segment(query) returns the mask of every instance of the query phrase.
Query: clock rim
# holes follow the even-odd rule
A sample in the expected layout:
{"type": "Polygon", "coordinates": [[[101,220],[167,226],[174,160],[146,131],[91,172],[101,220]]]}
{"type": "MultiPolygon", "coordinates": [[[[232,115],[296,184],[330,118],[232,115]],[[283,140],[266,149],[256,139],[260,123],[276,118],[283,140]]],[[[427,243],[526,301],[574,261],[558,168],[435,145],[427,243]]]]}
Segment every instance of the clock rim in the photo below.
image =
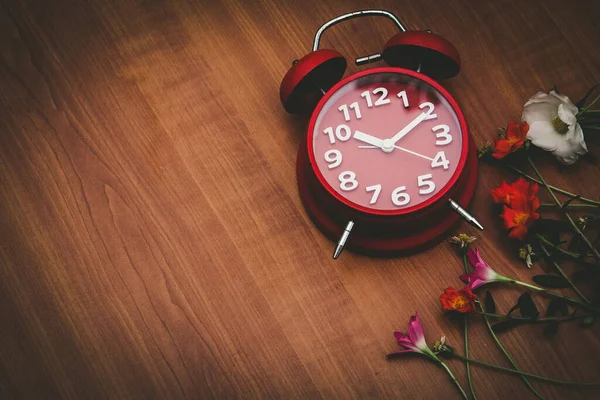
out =
{"type": "Polygon", "coordinates": [[[377,67],[354,73],[343,79],[331,88],[318,103],[312,114],[308,127],[306,144],[309,158],[312,169],[320,183],[334,198],[351,208],[367,214],[381,216],[397,216],[409,214],[422,210],[435,203],[445,195],[457,182],[465,167],[469,149],[469,135],[466,120],[462,111],[455,99],[447,90],[432,78],[412,70],[395,67],[377,67]],[[457,116],[462,133],[462,145],[459,163],[454,173],[443,188],[433,196],[421,203],[410,207],[397,210],[378,210],[359,205],[347,199],[338,193],[327,181],[319,169],[316,160],[313,147],[314,137],[314,129],[317,119],[325,104],[340,88],[354,80],[377,73],[393,73],[403,75],[407,75],[420,80],[432,86],[446,99],[457,116]]]}

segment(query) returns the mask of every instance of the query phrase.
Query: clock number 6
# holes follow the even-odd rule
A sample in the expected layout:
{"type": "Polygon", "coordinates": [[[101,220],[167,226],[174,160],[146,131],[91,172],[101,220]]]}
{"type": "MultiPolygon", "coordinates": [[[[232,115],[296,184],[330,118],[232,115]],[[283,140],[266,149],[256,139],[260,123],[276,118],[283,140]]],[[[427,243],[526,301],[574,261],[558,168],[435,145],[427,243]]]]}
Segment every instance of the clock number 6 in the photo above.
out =
{"type": "Polygon", "coordinates": [[[341,173],[340,173],[338,177],[338,178],[340,182],[340,189],[344,191],[351,191],[357,188],[358,187],[358,183],[356,179],[356,174],[352,171],[345,171],[341,173]]]}
{"type": "Polygon", "coordinates": [[[351,129],[346,125],[342,124],[337,127],[335,131],[335,135],[332,127],[325,128],[323,132],[329,136],[329,140],[331,144],[335,144],[336,137],[341,141],[345,141],[349,140],[352,134],[351,129]]]}
{"type": "Polygon", "coordinates": [[[391,199],[394,205],[399,206],[403,206],[409,203],[410,201],[410,197],[408,193],[404,193],[405,189],[406,191],[406,186],[401,186],[397,188],[392,192],[391,199]]]}
{"type": "Polygon", "coordinates": [[[423,189],[419,189],[419,194],[428,194],[432,193],[435,189],[436,188],[435,184],[432,180],[431,182],[432,176],[432,174],[427,174],[419,176],[418,177],[417,179],[418,183],[418,187],[423,189]],[[425,187],[427,188],[422,188],[425,187]]]}
{"type": "Polygon", "coordinates": [[[432,128],[432,132],[436,133],[436,138],[439,140],[436,140],[436,145],[446,145],[452,142],[452,136],[448,133],[450,132],[450,128],[446,125],[442,124],[443,125],[437,125],[432,128]],[[440,132],[435,132],[437,131],[442,131],[440,132]]]}

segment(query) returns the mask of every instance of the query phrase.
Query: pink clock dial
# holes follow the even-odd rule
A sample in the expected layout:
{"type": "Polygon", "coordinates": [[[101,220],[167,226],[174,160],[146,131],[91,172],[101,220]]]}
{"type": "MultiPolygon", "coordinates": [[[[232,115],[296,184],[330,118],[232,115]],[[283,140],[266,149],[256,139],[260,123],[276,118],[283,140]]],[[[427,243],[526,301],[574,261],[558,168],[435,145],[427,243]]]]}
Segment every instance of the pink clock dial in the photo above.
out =
{"type": "Polygon", "coordinates": [[[380,214],[399,214],[409,212],[435,200],[445,193],[456,178],[467,139],[451,100],[433,86],[421,79],[407,74],[385,71],[364,74],[340,87],[326,99],[319,112],[309,139],[309,153],[317,174],[331,192],[348,204],[364,211],[380,214]]]}

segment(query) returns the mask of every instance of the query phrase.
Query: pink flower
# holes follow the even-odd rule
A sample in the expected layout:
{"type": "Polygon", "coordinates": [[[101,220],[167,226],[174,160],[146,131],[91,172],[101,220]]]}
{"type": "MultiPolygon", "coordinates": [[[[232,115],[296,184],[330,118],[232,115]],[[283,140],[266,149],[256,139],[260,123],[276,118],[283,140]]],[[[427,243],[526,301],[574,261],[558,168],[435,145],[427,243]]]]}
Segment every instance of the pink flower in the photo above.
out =
{"type": "Polygon", "coordinates": [[[409,335],[399,332],[394,332],[394,335],[399,345],[403,348],[387,355],[386,358],[392,357],[392,356],[405,353],[419,353],[434,359],[438,359],[428,346],[425,340],[423,327],[418,320],[418,313],[415,313],[415,315],[411,316],[409,324],[409,335]]]}
{"type": "Polygon", "coordinates": [[[460,278],[472,291],[479,287],[492,282],[501,281],[510,281],[512,280],[499,274],[489,267],[489,266],[481,257],[478,249],[470,250],[467,253],[469,260],[474,267],[473,271],[468,274],[461,275],[460,278]]]}

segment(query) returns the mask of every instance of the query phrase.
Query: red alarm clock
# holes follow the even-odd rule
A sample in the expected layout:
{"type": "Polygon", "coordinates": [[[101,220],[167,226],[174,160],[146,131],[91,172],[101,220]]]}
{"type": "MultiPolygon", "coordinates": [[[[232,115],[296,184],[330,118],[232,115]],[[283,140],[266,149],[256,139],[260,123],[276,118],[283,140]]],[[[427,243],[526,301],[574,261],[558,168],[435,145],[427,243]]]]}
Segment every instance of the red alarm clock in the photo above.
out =
{"type": "Polygon", "coordinates": [[[297,176],[300,195],[307,211],[318,227],[331,239],[341,238],[334,254],[336,259],[345,245],[359,252],[378,255],[391,255],[414,252],[436,243],[461,216],[482,229],[481,225],[465,210],[474,193],[477,176],[477,156],[463,113],[455,100],[435,79],[445,79],[456,75],[460,68],[460,55],[450,42],[428,31],[407,31],[395,15],[383,10],[366,10],[343,15],[324,24],[316,33],[312,52],[296,62],[282,80],[280,91],[281,102],[289,113],[306,113],[312,111],[306,138],[300,145],[297,163],[297,176]],[[342,79],[346,66],[346,60],[335,50],[319,49],[320,37],[327,28],[342,21],[357,17],[376,15],[389,17],[402,31],[389,40],[382,53],[356,59],[358,65],[383,59],[390,66],[364,70],[342,79]]]}

